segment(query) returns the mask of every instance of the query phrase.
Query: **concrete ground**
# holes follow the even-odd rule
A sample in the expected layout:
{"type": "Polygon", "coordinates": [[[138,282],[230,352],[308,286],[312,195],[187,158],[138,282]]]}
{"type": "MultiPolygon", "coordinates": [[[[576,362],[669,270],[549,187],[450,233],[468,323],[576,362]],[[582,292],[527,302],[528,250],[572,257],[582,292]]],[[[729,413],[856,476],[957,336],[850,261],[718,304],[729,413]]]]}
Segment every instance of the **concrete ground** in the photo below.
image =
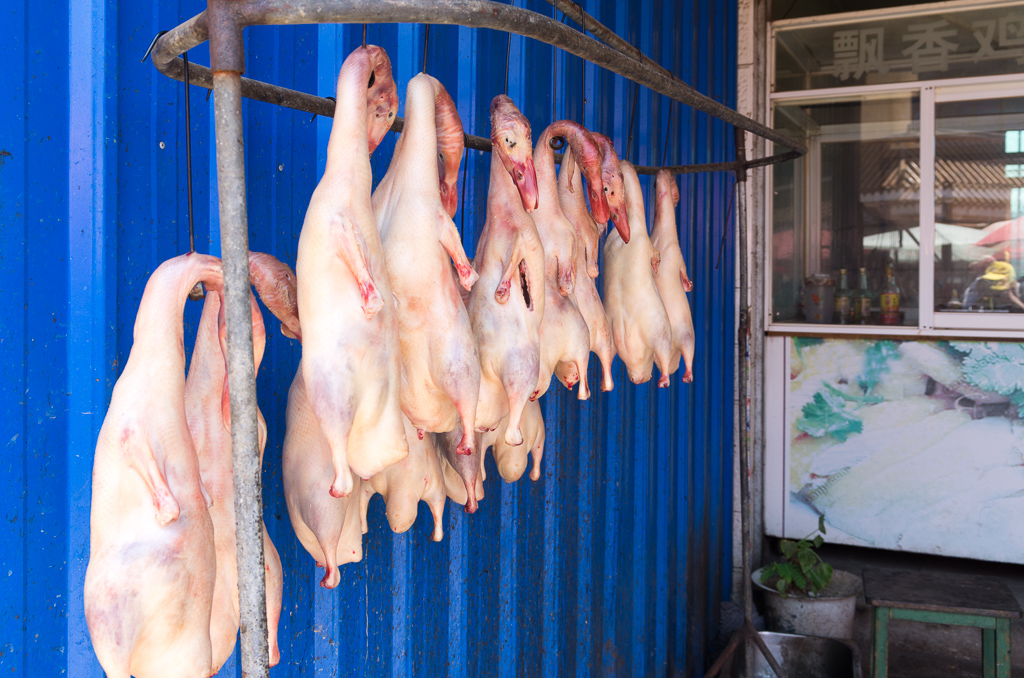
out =
{"type": "MultiPolygon", "coordinates": [[[[982,676],[981,653],[981,631],[977,629],[894,620],[889,625],[889,678],[962,678],[982,676]]],[[[943,572],[956,574],[993,576],[1004,580],[1024,609],[1024,566],[990,563],[961,559],[826,545],[821,552],[822,557],[836,568],[859,574],[865,568],[943,572]]],[[[863,678],[870,677],[870,650],[871,610],[861,597],[858,602],[854,639],[861,652],[863,678]]],[[[1011,624],[1011,645],[1014,673],[1024,676],[1024,620],[1013,620],[1011,624]]]]}

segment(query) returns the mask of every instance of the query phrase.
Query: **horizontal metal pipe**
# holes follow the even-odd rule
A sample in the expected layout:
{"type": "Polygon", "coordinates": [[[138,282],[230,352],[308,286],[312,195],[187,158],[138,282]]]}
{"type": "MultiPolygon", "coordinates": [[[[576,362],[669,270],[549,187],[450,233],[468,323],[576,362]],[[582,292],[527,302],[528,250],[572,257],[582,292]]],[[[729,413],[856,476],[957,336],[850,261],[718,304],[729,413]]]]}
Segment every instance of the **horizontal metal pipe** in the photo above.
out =
{"type": "MultiPolygon", "coordinates": [[[[240,79],[242,97],[330,118],[333,117],[335,102],[330,99],[244,77],[240,79]]],[[[643,175],[654,175],[662,168],[673,174],[687,174],[720,171],[736,171],[736,161],[729,162],[673,166],[635,166],[637,173],[643,175]]],[[[184,82],[184,60],[177,56],[168,56],[166,51],[161,53],[155,48],[152,54],[155,66],[163,74],[176,80],[184,82]]],[[[211,68],[189,62],[189,76],[191,84],[212,89],[213,76],[211,68]]],[[[795,150],[747,162],[748,168],[765,166],[800,157],[801,153],[795,150]]],[[[466,147],[483,152],[492,152],[492,143],[488,137],[465,134],[466,147]]],[[[400,134],[404,127],[404,120],[397,116],[390,130],[400,134]]],[[[561,163],[562,155],[555,153],[556,163],[561,163]]]]}
{"type": "MultiPolygon", "coordinates": [[[[656,69],[653,60],[632,58],[551,18],[520,8],[487,0],[436,0],[428,4],[413,0],[294,0],[285,4],[274,0],[246,0],[235,5],[235,20],[240,26],[256,25],[326,23],[404,23],[449,24],[511,32],[549,44],[728,123],[802,154],[807,151],[804,145],[698,92],[684,83],[656,69]]],[[[208,39],[207,22],[204,13],[192,18],[159,38],[153,52],[154,62],[161,71],[173,77],[170,64],[182,53],[208,39]]],[[[285,93],[278,91],[265,94],[282,97],[285,93]]]]}

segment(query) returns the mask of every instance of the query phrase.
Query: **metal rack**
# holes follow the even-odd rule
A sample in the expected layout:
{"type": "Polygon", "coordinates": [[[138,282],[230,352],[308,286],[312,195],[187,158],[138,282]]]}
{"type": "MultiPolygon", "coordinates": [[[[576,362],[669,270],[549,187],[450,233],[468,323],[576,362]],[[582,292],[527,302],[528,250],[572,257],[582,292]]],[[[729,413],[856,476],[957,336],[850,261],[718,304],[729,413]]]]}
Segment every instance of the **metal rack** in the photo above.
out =
{"type": "MultiPolygon", "coordinates": [[[[655,174],[660,168],[676,174],[718,171],[735,172],[737,183],[745,182],[747,170],[797,158],[807,151],[802,144],[692,89],[569,0],[547,0],[604,42],[539,13],[489,0],[249,0],[208,0],[207,10],[155,38],[150,50],[155,67],[166,76],[184,82],[187,73],[181,54],[209,40],[212,67],[189,64],[190,82],[214,90],[216,152],[227,333],[227,356],[230,397],[241,626],[241,660],[243,676],[269,676],[261,519],[262,497],[257,439],[256,394],[249,298],[248,243],[241,101],[243,97],[333,118],[333,100],[242,77],[245,70],[243,30],[246,26],[339,23],[404,23],[456,25],[514,33],[555,47],[736,127],[736,159],[731,162],[663,167],[635,167],[639,174],[655,174]],[[744,131],[785,147],[788,151],[749,161],[745,155],[744,131]]],[[[749,473],[746,435],[740,435],[740,446],[744,582],[750,577],[749,473]]],[[[746,292],[746,257],[740,256],[739,364],[741,394],[747,390],[746,354],[749,308],[746,292]]],[[[737,190],[737,226],[741,251],[746,243],[746,208],[744,190],[737,190]]],[[[749,637],[751,608],[749,585],[744,587],[745,624],[730,647],[749,637]]],[[[490,139],[466,134],[466,146],[490,153],[490,139]]],[[[760,646],[779,676],[783,674],[765,647],[760,646]]],[[[741,397],[740,421],[747,421],[747,404],[741,397]]],[[[403,123],[399,118],[391,129],[401,131],[403,123]]]]}

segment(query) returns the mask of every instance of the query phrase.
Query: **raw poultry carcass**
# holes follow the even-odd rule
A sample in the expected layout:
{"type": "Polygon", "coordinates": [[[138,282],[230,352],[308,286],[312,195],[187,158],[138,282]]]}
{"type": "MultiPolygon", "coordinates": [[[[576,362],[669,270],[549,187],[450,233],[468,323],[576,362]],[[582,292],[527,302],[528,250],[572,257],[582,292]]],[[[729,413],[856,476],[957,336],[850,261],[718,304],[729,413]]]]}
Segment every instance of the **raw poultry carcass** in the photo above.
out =
{"type": "Polygon", "coordinates": [[[211,675],[210,614],[216,574],[214,535],[209,510],[209,496],[202,484],[199,464],[185,415],[185,367],[182,314],[190,290],[201,280],[211,292],[222,290],[221,261],[217,258],[192,252],[169,260],[159,266],[147,283],[136,318],[133,345],[125,367],[113,390],[110,405],[99,434],[94,460],[90,528],[90,557],[84,585],[85,614],[96,656],[109,677],[118,678],[157,676],[191,678],[211,675]]]}
{"type": "MultiPolygon", "coordinates": [[[[491,137],[493,144],[486,219],[477,247],[475,262],[480,278],[471,291],[468,307],[481,361],[481,384],[475,428],[480,431],[496,428],[503,417],[510,418],[505,440],[510,444],[522,442],[519,424],[523,407],[536,389],[538,374],[538,333],[544,310],[544,251],[530,213],[537,208],[538,196],[536,175],[533,164],[530,125],[507,96],[499,94],[491,103],[491,137]]],[[[476,485],[472,478],[463,476],[469,489],[476,485]]]]}
{"type": "Polygon", "coordinates": [[[367,479],[408,454],[400,406],[401,365],[396,313],[371,202],[371,168],[368,157],[390,127],[398,104],[388,56],[379,46],[357,48],[345,61],[338,78],[337,103],[328,145],[325,172],[311,199],[299,239],[297,257],[298,301],[304,349],[301,367],[309,402],[332,454],[334,471],[329,493],[336,498],[347,496],[354,488],[352,473],[367,479]]]}
{"type": "MultiPolygon", "coordinates": [[[[614,386],[612,372],[615,350],[604,306],[594,280],[598,274],[598,260],[599,240],[606,227],[606,222],[598,223],[590,212],[583,198],[581,173],[562,170],[558,179],[559,200],[563,210],[576,229],[580,244],[577,250],[577,271],[587,270],[587,275],[578,274],[574,292],[579,310],[587,324],[590,336],[590,348],[598,357],[602,366],[601,391],[611,391],[614,386]]],[[[611,218],[621,238],[628,244],[629,238],[629,226],[625,210],[623,183],[618,157],[610,141],[606,136],[595,133],[591,135],[601,148],[601,170],[603,190],[611,218]]],[[[574,363],[560,362],[555,372],[562,384],[577,379],[578,371],[574,363]]],[[[562,167],[570,167],[568,158],[573,152],[568,149],[562,167]]]]}
{"type": "MultiPolygon", "coordinates": [[[[545,426],[539,402],[534,400],[527,403],[522,416],[521,427],[525,442],[518,446],[509,446],[504,441],[504,421],[495,432],[482,433],[481,449],[485,450],[490,447],[500,477],[505,481],[510,483],[519,481],[526,468],[528,455],[532,455],[533,461],[529,479],[536,481],[540,476],[540,464],[544,453],[545,433],[545,426]]],[[[485,480],[486,476],[482,469],[482,475],[485,480]]]]}
{"type": "Polygon", "coordinates": [[[461,455],[456,450],[463,437],[461,422],[452,432],[434,434],[434,447],[440,453],[439,457],[445,493],[454,502],[463,506],[466,513],[474,513],[478,507],[478,503],[484,496],[481,471],[482,459],[481,434],[477,434],[476,444],[471,455],[461,455]]]}
{"type": "Polygon", "coordinates": [[[373,195],[373,208],[381,236],[398,322],[402,369],[401,408],[423,439],[424,432],[450,432],[460,420],[470,424],[458,450],[462,454],[472,453],[473,433],[480,387],[480,364],[469,316],[449,269],[453,261],[463,288],[469,291],[478,277],[467,258],[458,231],[451,218],[457,204],[456,181],[463,148],[463,130],[454,103],[439,81],[422,72],[408,83],[404,125],[388,170],[373,195]]]}
{"type": "Polygon", "coordinates": [[[655,215],[651,236],[652,244],[661,253],[661,261],[655,276],[656,284],[670,321],[671,333],[671,354],[667,374],[672,374],[678,369],[681,356],[685,365],[685,372],[682,381],[689,384],[693,380],[692,369],[695,341],[695,336],[691,313],[686,292],[692,289],[692,284],[686,274],[685,263],[680,249],[676,224],[675,208],[679,200],[679,191],[675,180],[666,170],[660,170],[656,177],[656,192],[655,215]]]}
{"type": "MultiPolygon", "coordinates": [[[[373,492],[381,494],[386,504],[385,513],[392,530],[397,533],[406,532],[416,521],[420,499],[426,502],[433,516],[434,526],[432,541],[440,541],[443,537],[443,514],[446,494],[439,456],[432,435],[419,436],[417,429],[403,416],[410,454],[404,459],[390,466],[364,483],[363,506],[367,505],[373,492]],[[366,486],[371,488],[372,492],[367,493],[366,486]]],[[[365,508],[362,508],[363,528],[365,528],[365,508]]]]}
{"type": "Polygon", "coordinates": [[[360,521],[360,497],[365,481],[355,478],[352,492],[347,497],[336,498],[327,494],[335,474],[332,455],[309,401],[300,365],[289,391],[286,419],[286,432],[282,454],[282,475],[285,498],[292,526],[299,541],[325,573],[320,583],[325,588],[335,588],[340,581],[339,565],[362,560],[362,533],[360,521]]]}
{"type": "Polygon", "coordinates": [[[573,293],[576,282],[578,239],[575,225],[567,218],[560,205],[553,153],[550,143],[553,139],[563,138],[571,150],[562,173],[575,173],[575,165],[586,178],[591,206],[597,220],[608,221],[608,205],[603,191],[600,150],[590,133],[577,123],[563,120],[555,122],[541,133],[534,151],[534,158],[540,195],[538,209],[532,214],[544,248],[545,266],[545,308],[539,333],[539,376],[534,398],[547,392],[555,369],[559,362],[570,363],[576,368],[568,371],[562,383],[569,389],[579,383],[578,399],[584,400],[590,397],[587,376],[590,348],[590,332],[573,293]]]}
{"type": "MultiPolygon", "coordinates": [[[[199,461],[201,478],[213,501],[210,507],[217,558],[215,583],[210,626],[213,672],[217,673],[233,650],[240,623],[238,592],[232,449],[230,431],[230,411],[227,396],[225,360],[218,328],[224,327],[218,319],[223,310],[223,301],[219,291],[211,290],[206,295],[185,387],[186,416],[199,461]]],[[[264,301],[276,316],[282,319],[282,330],[286,335],[294,334],[298,326],[297,309],[295,305],[295,278],[289,267],[268,254],[252,252],[250,256],[250,275],[264,301]]],[[[277,628],[280,617],[283,588],[283,575],[280,557],[263,525],[263,539],[266,570],[266,594],[270,666],[276,665],[280,657],[277,639],[277,628]]],[[[265,327],[257,303],[252,298],[252,331],[255,369],[259,368],[265,345],[265,327]]],[[[261,461],[267,437],[267,427],[261,412],[257,409],[261,461]]]]}
{"type": "Polygon", "coordinates": [[[626,161],[621,161],[628,218],[631,229],[630,243],[625,244],[616,232],[609,233],[604,248],[604,302],[617,353],[624,363],[631,381],[636,384],[643,383],[651,378],[653,362],[657,362],[660,374],[658,387],[668,387],[671,346],[669,319],[655,283],[654,276],[660,264],[660,255],[653,246],[647,232],[643,197],[638,177],[632,165],[626,161]]]}

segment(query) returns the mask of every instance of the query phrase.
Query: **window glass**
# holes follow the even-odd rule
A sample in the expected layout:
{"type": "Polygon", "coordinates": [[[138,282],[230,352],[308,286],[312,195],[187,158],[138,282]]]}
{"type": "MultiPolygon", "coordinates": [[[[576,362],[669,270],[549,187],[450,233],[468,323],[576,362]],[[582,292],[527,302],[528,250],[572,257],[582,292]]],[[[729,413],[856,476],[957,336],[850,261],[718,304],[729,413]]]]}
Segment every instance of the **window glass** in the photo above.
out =
{"type": "Polygon", "coordinates": [[[1024,312],[1018,276],[1024,275],[1024,97],[936,103],[935,225],[935,308],[939,311],[981,313],[1024,312]]]}
{"type": "Polygon", "coordinates": [[[773,182],[771,259],[773,321],[913,325],[918,322],[920,144],[919,99],[915,92],[828,102],[779,103],[775,108],[775,127],[803,139],[809,150],[802,160],[774,166],[773,182]]]}

